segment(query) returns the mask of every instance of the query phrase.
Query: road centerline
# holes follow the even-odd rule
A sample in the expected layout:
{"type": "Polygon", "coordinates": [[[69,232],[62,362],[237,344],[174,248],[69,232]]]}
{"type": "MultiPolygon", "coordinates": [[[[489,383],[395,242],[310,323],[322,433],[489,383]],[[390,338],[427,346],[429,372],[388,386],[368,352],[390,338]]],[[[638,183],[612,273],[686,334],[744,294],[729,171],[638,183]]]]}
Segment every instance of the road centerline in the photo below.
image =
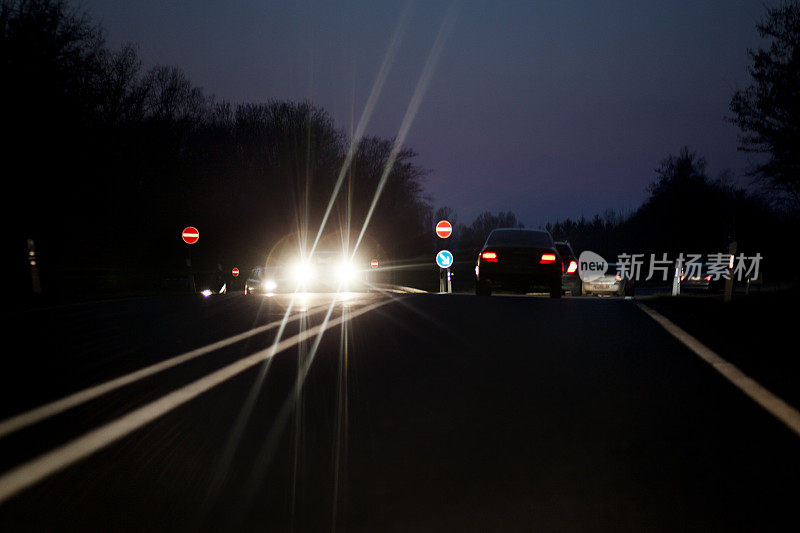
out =
{"type": "MultiPolygon", "coordinates": [[[[0,438],[39,422],[125,386],[154,375],[217,350],[221,349],[254,336],[279,327],[283,320],[277,320],[178,355],[124,375],[89,387],[56,400],[0,421],[0,438]]],[[[319,313],[326,309],[326,304],[305,312],[296,313],[288,321],[295,321],[301,316],[311,316],[319,313]]]]}
{"type": "Polygon", "coordinates": [[[123,438],[149,423],[186,403],[212,388],[277,354],[343,323],[394,301],[394,299],[385,299],[367,306],[361,307],[337,318],[309,329],[215,371],[189,384],[174,390],[158,399],[134,410],[118,418],[40,456],[10,470],[0,477],[0,504],[53,474],[81,460],[123,438]]]}

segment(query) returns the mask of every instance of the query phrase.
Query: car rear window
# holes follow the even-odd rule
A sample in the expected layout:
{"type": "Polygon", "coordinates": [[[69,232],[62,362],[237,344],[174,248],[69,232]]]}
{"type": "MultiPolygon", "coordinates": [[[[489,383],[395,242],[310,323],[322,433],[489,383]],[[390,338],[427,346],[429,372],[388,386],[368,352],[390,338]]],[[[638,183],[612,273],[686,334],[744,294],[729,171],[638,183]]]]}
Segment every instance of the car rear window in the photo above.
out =
{"type": "Polygon", "coordinates": [[[559,254],[563,257],[571,257],[574,255],[573,254],[569,245],[563,244],[556,244],[556,248],[559,254]]]}
{"type": "Polygon", "coordinates": [[[553,247],[553,241],[551,236],[547,231],[532,230],[502,229],[493,231],[488,238],[486,244],[488,246],[508,246],[531,247],[553,247]]]}

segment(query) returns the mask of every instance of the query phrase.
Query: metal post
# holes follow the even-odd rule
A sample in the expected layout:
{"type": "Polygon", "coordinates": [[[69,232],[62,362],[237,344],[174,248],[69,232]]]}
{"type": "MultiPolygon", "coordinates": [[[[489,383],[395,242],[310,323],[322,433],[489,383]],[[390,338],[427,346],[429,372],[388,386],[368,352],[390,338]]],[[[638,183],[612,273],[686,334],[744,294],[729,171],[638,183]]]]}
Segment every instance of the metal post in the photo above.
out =
{"type": "Polygon", "coordinates": [[[447,292],[448,294],[452,293],[452,289],[451,276],[450,268],[448,267],[446,270],[447,288],[447,292]]]}
{"type": "Polygon", "coordinates": [[[191,245],[186,245],[186,258],[185,258],[187,270],[187,277],[190,291],[193,293],[197,292],[194,275],[192,271],[191,250],[191,245]]]}

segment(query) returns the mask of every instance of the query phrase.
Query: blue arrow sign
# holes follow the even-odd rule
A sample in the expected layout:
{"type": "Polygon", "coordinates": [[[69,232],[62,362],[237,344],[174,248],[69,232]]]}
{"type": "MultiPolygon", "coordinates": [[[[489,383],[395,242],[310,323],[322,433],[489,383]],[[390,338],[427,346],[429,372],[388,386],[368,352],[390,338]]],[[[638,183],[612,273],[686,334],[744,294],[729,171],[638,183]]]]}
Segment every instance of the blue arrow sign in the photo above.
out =
{"type": "Polygon", "coordinates": [[[441,268],[448,268],[453,265],[454,258],[452,252],[445,250],[443,250],[437,253],[436,260],[436,264],[441,268]]]}

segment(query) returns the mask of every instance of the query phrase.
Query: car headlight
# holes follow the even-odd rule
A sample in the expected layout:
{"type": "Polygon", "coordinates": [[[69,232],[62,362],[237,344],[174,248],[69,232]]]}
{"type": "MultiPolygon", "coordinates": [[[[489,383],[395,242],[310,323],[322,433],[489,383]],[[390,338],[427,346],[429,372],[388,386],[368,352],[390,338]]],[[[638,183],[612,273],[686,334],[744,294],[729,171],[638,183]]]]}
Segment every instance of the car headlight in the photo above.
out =
{"type": "Polygon", "coordinates": [[[277,285],[275,281],[271,280],[267,280],[263,282],[262,286],[265,291],[272,291],[276,289],[277,285]]]}
{"type": "Polygon", "coordinates": [[[295,280],[299,283],[305,282],[309,280],[313,277],[313,270],[310,264],[306,263],[298,263],[293,269],[293,275],[295,280]]]}
{"type": "Polygon", "coordinates": [[[337,276],[340,282],[348,282],[353,280],[356,276],[356,271],[352,264],[348,263],[341,263],[337,269],[337,276]]]}
{"type": "Polygon", "coordinates": [[[204,297],[208,298],[212,293],[212,291],[208,289],[206,289],[201,292],[201,293],[204,297]]]}

